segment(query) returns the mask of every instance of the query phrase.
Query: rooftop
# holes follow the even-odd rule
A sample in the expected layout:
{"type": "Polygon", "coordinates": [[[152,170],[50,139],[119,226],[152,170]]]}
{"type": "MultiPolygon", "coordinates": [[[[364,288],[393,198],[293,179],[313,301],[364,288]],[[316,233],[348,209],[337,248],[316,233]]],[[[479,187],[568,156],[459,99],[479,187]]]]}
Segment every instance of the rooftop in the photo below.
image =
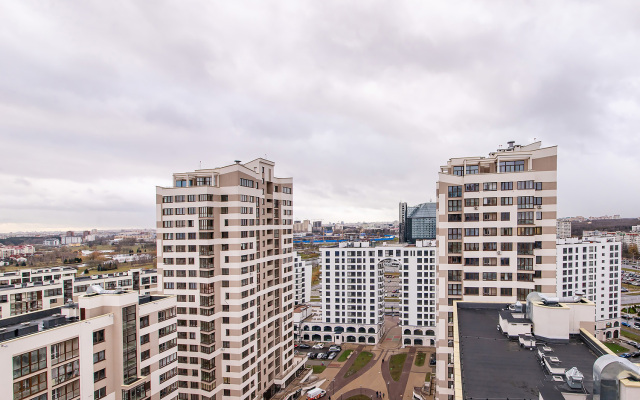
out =
{"type": "MultiPolygon", "coordinates": [[[[537,357],[538,351],[530,351],[520,346],[517,341],[510,340],[497,330],[500,312],[507,304],[470,303],[458,302],[457,307],[459,342],[463,398],[468,399],[490,398],[495,399],[526,399],[537,400],[541,391],[545,400],[565,399],[561,393],[574,391],[567,384],[564,375],[556,375],[547,374],[537,357]],[[564,378],[558,381],[559,376],[564,378]]],[[[546,355],[557,357],[557,364],[554,359],[554,369],[567,370],[576,367],[584,376],[584,387],[589,393],[593,393],[593,381],[592,376],[593,364],[600,355],[595,353],[578,337],[573,337],[566,343],[539,344],[539,350],[545,345],[552,351],[546,355]]]]}
{"type": "Polygon", "coordinates": [[[61,315],[62,307],[54,308],[25,314],[8,318],[0,319],[0,342],[2,342],[42,331],[71,323],[77,321],[74,319],[69,319],[61,315]]]}

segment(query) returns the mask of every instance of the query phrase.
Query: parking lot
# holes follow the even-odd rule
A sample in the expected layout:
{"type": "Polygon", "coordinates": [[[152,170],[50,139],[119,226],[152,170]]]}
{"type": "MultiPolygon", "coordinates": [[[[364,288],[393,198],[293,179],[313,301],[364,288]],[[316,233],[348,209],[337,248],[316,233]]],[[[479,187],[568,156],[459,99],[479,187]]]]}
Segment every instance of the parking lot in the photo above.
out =
{"type": "Polygon", "coordinates": [[[340,356],[340,355],[345,349],[341,345],[337,345],[325,343],[323,348],[313,348],[314,343],[301,343],[300,345],[310,346],[310,348],[301,348],[300,346],[296,347],[295,351],[299,354],[310,354],[308,363],[311,365],[319,365],[326,361],[330,361],[340,356]],[[320,354],[325,354],[328,355],[324,358],[316,358],[320,354]],[[330,359],[328,357],[330,352],[336,355],[330,359]],[[333,346],[337,346],[339,350],[330,350],[333,346]]]}

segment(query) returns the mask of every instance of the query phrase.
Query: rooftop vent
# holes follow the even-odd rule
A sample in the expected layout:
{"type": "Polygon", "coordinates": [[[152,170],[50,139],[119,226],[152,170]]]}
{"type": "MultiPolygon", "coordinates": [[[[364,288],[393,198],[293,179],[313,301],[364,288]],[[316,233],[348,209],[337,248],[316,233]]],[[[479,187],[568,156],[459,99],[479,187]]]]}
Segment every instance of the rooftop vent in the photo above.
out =
{"type": "Polygon", "coordinates": [[[509,141],[507,142],[508,146],[509,149],[513,149],[515,144],[515,141],[511,140],[513,141],[509,141]]]}
{"type": "Polygon", "coordinates": [[[584,376],[576,367],[572,367],[574,368],[569,369],[565,374],[567,381],[568,386],[574,389],[582,389],[584,376]]]}
{"type": "Polygon", "coordinates": [[[241,160],[235,160],[235,162],[234,160],[235,164],[240,164],[241,160]]]}

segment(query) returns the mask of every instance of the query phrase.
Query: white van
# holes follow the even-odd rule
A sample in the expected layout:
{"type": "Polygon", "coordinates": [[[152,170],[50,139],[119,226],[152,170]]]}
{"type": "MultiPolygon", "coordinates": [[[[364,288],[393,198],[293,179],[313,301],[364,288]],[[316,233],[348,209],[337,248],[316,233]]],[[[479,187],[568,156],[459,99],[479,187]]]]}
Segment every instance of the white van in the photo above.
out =
{"type": "Polygon", "coordinates": [[[321,398],[325,396],[327,392],[319,388],[315,388],[308,391],[306,395],[308,400],[316,400],[321,398]]]}

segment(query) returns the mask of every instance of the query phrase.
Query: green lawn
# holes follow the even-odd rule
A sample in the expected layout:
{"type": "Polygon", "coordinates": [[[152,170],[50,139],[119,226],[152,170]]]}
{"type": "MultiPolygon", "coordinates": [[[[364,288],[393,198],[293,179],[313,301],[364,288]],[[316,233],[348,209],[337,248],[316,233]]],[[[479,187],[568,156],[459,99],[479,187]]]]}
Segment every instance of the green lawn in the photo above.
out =
{"type": "Polygon", "coordinates": [[[313,365],[313,373],[315,374],[319,374],[323,372],[326,368],[326,366],[322,365],[313,365]]]}
{"type": "Polygon", "coordinates": [[[427,373],[425,377],[425,382],[430,382],[431,378],[431,372],[427,372],[427,373]]]}
{"type": "Polygon", "coordinates": [[[347,360],[349,355],[354,351],[352,350],[347,350],[343,352],[342,353],[337,359],[338,362],[343,362],[347,360]]]}
{"type": "Polygon", "coordinates": [[[366,365],[373,358],[373,354],[369,352],[363,351],[357,356],[353,364],[349,369],[344,376],[346,378],[356,373],[366,365]]]}
{"type": "Polygon", "coordinates": [[[606,347],[607,347],[615,353],[618,354],[623,353],[628,351],[626,348],[619,345],[615,343],[604,343],[606,347]]]}
{"type": "Polygon", "coordinates": [[[640,342],[640,335],[639,335],[622,330],[620,332],[622,336],[628,338],[637,342],[640,342]]]}
{"type": "Polygon", "coordinates": [[[399,381],[403,368],[405,362],[407,357],[407,353],[403,353],[401,354],[397,354],[392,356],[389,361],[389,368],[391,376],[394,381],[399,381]]]}
{"type": "Polygon", "coordinates": [[[418,352],[415,359],[415,365],[418,366],[423,366],[425,362],[426,358],[426,354],[422,352],[418,352]]]}

